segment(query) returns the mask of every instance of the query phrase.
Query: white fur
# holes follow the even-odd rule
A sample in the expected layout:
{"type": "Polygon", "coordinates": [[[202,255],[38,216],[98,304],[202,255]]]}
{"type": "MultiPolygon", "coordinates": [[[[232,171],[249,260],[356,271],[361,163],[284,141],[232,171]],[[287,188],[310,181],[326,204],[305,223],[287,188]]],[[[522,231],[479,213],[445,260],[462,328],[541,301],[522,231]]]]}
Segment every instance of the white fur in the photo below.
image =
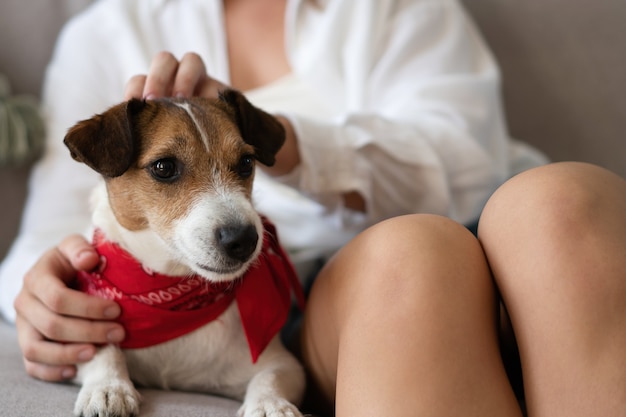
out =
{"type": "Polygon", "coordinates": [[[200,195],[191,205],[188,215],[176,222],[174,239],[172,243],[176,251],[181,257],[182,262],[188,265],[196,273],[213,282],[229,281],[241,276],[248,268],[250,264],[260,253],[262,246],[263,227],[259,216],[248,199],[242,194],[230,194],[226,192],[208,192],[204,195],[200,195]],[[219,268],[221,261],[221,255],[211,240],[207,240],[207,236],[212,236],[212,232],[207,233],[202,231],[211,231],[220,225],[227,223],[231,221],[252,222],[255,226],[259,239],[255,250],[249,261],[237,269],[228,273],[214,273],[200,266],[219,268]]]}
{"type": "Polygon", "coordinates": [[[92,218],[93,225],[104,231],[108,239],[117,243],[136,258],[141,261],[144,266],[154,271],[169,275],[177,276],[192,275],[192,271],[188,266],[180,262],[171,252],[166,242],[154,230],[146,229],[139,231],[131,231],[121,226],[117,220],[109,204],[107,189],[103,180],[94,190],[91,201],[93,213],[92,218]]]}
{"type": "Polygon", "coordinates": [[[195,115],[190,106],[188,102],[182,102],[180,103],[174,103],[179,107],[185,110],[195,125],[198,132],[199,132],[206,149],[209,150],[209,141],[204,129],[202,129],[195,115]]]}
{"type": "MultiPolygon", "coordinates": [[[[129,378],[142,385],[181,390],[201,391],[229,396],[244,401],[238,415],[245,417],[301,417],[300,413],[295,406],[300,400],[304,390],[305,379],[302,367],[275,337],[254,365],[251,361],[249,350],[240,320],[237,307],[234,302],[218,319],[185,336],[151,347],[123,351],[112,345],[100,349],[93,360],[80,366],[76,381],[83,385],[75,405],[75,414],[87,417],[102,415],[129,416],[138,414],[140,397],[129,378]]],[[[246,269],[251,261],[229,274],[216,274],[208,272],[196,265],[220,263],[212,244],[204,236],[221,222],[231,220],[233,216],[253,221],[260,237],[252,260],[258,256],[262,243],[263,228],[260,219],[245,196],[224,190],[210,195],[201,195],[191,202],[187,215],[175,222],[173,239],[169,242],[154,230],[129,231],[119,224],[108,203],[107,189],[104,184],[95,189],[93,200],[94,208],[93,220],[95,226],[101,228],[108,238],[117,242],[149,268],[157,272],[173,275],[198,274],[215,281],[235,279],[246,269]]]]}
{"type": "Polygon", "coordinates": [[[92,193],[92,204],[93,208],[92,223],[104,231],[109,239],[116,242],[149,269],[164,274],[178,276],[197,274],[212,282],[229,281],[239,277],[245,272],[260,252],[262,247],[262,238],[257,242],[257,246],[250,260],[232,272],[218,274],[202,268],[198,265],[219,267],[221,256],[209,238],[213,236],[213,230],[218,226],[232,220],[248,221],[254,224],[260,238],[263,234],[263,227],[259,216],[248,199],[241,193],[229,193],[225,191],[206,192],[197,196],[190,204],[188,214],[175,222],[173,237],[171,241],[151,229],[146,229],[139,231],[131,231],[120,225],[111,209],[105,184],[103,181],[92,193]]]}

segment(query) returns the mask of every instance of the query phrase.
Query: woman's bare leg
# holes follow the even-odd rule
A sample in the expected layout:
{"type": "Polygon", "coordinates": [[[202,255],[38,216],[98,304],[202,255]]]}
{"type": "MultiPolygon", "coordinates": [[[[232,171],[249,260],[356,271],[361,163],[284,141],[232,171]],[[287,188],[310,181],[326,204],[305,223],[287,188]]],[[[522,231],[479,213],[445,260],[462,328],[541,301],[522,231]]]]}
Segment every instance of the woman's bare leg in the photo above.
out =
{"type": "Polygon", "coordinates": [[[480,222],[479,236],[512,321],[521,356],[528,411],[531,417],[626,416],[626,181],[602,169],[585,164],[565,163],[544,167],[521,174],[503,186],[488,203],[480,222]]]}
{"type": "Polygon", "coordinates": [[[303,328],[302,353],[313,378],[331,401],[336,399],[336,416],[392,416],[521,416],[501,362],[497,334],[497,304],[490,273],[478,241],[463,227],[441,217],[422,215],[400,217],[384,222],[361,234],[330,261],[317,278],[309,299],[303,328]]]}

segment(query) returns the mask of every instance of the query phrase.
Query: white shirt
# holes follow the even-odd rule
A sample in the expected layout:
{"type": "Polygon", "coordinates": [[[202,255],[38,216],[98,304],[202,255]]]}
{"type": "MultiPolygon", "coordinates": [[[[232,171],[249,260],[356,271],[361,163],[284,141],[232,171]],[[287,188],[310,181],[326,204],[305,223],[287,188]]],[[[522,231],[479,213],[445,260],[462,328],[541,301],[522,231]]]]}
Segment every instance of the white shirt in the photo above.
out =
{"type": "MultiPolygon", "coordinates": [[[[498,68],[473,24],[456,0],[381,1],[377,0],[289,0],[286,15],[286,49],[292,73],[287,79],[247,94],[253,103],[266,110],[286,115],[293,124],[299,140],[302,164],[294,173],[277,181],[257,172],[254,197],[259,210],[275,221],[283,243],[298,263],[330,254],[369,225],[389,217],[414,212],[439,213],[464,223],[475,221],[487,199],[498,185],[515,173],[546,161],[539,153],[509,138],[501,108],[498,68]],[[341,193],[357,190],[366,200],[367,214],[355,213],[341,206],[341,193]]],[[[98,179],[96,174],[71,159],[61,140],[70,126],[121,101],[125,83],[133,74],[146,73],[155,54],[166,49],[178,57],[191,50],[202,55],[210,75],[229,84],[229,71],[221,0],[101,0],[71,21],[62,31],[46,75],[43,102],[48,124],[48,150],[34,171],[20,233],[0,270],[0,307],[6,318],[15,319],[12,303],[21,286],[23,275],[42,253],[70,233],[83,233],[89,226],[88,195],[98,179]]]]}

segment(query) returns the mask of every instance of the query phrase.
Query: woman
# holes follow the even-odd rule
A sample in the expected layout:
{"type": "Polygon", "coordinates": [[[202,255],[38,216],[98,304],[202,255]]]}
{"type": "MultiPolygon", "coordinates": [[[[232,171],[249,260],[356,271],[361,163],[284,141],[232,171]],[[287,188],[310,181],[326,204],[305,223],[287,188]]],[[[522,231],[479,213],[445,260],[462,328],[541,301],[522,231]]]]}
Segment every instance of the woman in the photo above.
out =
{"type": "Polygon", "coordinates": [[[254,103],[278,116],[289,134],[274,168],[263,168],[256,181],[257,207],[274,221],[303,278],[315,272],[318,259],[328,260],[314,280],[302,326],[299,351],[322,398],[335,407],[336,415],[444,415],[517,416],[521,414],[499,356],[499,295],[508,310],[520,352],[529,416],[617,415],[626,407],[626,329],[621,325],[626,314],[626,186],[623,180],[601,169],[583,164],[559,164],[527,171],[499,187],[482,212],[477,240],[464,226],[476,221],[486,200],[507,177],[543,161],[532,150],[508,140],[498,100],[498,73],[491,57],[456,1],[417,0],[410,2],[342,1],[135,1],[103,0],[69,25],[60,39],[47,79],[46,99],[51,116],[51,145],[35,175],[23,230],[3,268],[1,278],[4,311],[11,318],[10,300],[16,296],[16,323],[28,373],[44,380],[59,380],[73,376],[74,364],[91,358],[98,343],[121,341],[124,330],[113,321],[120,309],[111,301],[92,298],[65,288],[77,269],[90,269],[98,260],[84,238],[64,235],[85,230],[89,212],[82,201],[95,179],[84,175],[59,146],[65,128],[116,102],[126,80],[125,98],[188,95],[214,96],[224,83],[245,92],[254,103]],[[57,196],[65,182],[67,199],[57,196]],[[45,253],[44,247],[59,241],[59,245],[45,253]],[[31,265],[22,284],[18,277],[31,265]]]}

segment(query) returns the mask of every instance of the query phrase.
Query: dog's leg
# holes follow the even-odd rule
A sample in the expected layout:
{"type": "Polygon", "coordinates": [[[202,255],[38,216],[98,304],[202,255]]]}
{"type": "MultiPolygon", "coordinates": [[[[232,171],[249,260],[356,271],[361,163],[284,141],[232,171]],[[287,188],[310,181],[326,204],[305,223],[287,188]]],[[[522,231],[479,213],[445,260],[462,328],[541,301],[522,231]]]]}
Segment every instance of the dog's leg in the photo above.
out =
{"type": "Polygon", "coordinates": [[[140,397],[129,377],[123,352],[119,348],[112,345],[107,345],[99,350],[95,357],[86,364],[80,365],[76,381],[82,383],[82,387],[79,393],[74,409],[75,415],[83,417],[102,417],[106,416],[127,417],[138,415],[140,397]]]}
{"type": "MultiPolygon", "coordinates": [[[[280,345],[269,347],[260,358],[257,366],[261,367],[260,371],[256,373],[249,383],[243,404],[239,411],[239,417],[303,417],[294,404],[298,404],[301,400],[305,389],[305,375],[302,367],[293,356],[280,345]]],[[[274,340],[272,344],[277,344],[278,340],[274,340]]]]}

